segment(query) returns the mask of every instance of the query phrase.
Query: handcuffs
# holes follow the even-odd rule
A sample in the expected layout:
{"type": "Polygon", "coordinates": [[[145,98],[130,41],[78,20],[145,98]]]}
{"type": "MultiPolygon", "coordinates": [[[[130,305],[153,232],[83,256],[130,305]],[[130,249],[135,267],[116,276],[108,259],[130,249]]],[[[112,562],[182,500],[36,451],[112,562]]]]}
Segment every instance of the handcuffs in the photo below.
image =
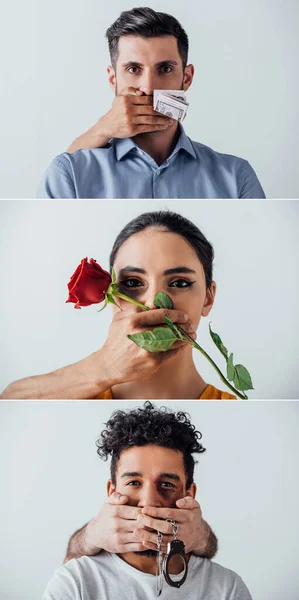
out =
{"type": "Polygon", "coordinates": [[[157,597],[161,595],[163,584],[163,574],[168,585],[172,587],[180,588],[186,579],[188,571],[188,567],[186,559],[184,543],[180,540],[177,537],[178,526],[176,521],[171,519],[166,519],[166,521],[170,522],[172,526],[174,538],[172,541],[167,543],[167,552],[164,558],[161,550],[163,535],[160,531],[157,534],[157,558],[156,581],[156,589],[157,597]],[[169,567],[170,559],[175,555],[179,555],[183,563],[183,575],[179,581],[171,579],[169,572],[169,567]]]}

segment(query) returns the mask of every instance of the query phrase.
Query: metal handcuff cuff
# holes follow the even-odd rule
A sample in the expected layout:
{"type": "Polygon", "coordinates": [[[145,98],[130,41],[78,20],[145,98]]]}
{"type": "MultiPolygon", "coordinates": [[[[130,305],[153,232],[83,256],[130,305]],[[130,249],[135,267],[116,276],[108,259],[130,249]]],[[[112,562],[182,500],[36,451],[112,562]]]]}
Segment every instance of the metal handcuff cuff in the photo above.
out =
{"type": "Polygon", "coordinates": [[[170,522],[172,526],[174,538],[172,541],[167,543],[167,552],[164,558],[161,550],[163,535],[160,531],[157,534],[157,559],[156,582],[156,589],[157,597],[161,595],[163,583],[163,574],[168,585],[172,587],[180,588],[186,579],[188,571],[188,567],[186,559],[184,543],[180,540],[177,537],[178,526],[175,520],[170,519],[166,519],[166,521],[170,522]],[[170,559],[175,555],[179,555],[183,563],[183,569],[184,567],[183,575],[179,581],[171,579],[169,572],[169,567],[170,559]]]}

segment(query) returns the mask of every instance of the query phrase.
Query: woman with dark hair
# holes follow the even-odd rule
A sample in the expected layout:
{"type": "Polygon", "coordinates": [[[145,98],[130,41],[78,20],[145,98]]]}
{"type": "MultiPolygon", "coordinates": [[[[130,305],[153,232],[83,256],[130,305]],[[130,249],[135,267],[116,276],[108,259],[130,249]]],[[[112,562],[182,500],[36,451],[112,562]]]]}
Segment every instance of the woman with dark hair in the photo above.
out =
{"type": "Polygon", "coordinates": [[[236,397],[206,384],[193,363],[192,346],[185,341],[177,341],[169,351],[151,353],[139,347],[128,338],[128,334],[139,333],[165,324],[165,316],[178,324],[194,339],[201,317],[209,314],[214,301],[216,285],[213,279],[213,248],[200,230],[192,222],[180,215],[169,211],[160,211],[141,214],[125,226],[115,240],[110,257],[110,266],[116,273],[119,291],[152,309],[145,311],[118,298],[121,311],[113,305],[113,318],[104,347],[78,362],[48,374],[23,379],[10,384],[3,393],[2,398],[12,398],[131,399],[181,398],[190,399],[232,399],[236,397]],[[167,292],[173,303],[173,309],[156,308],[153,302],[157,292],[167,292]]]}

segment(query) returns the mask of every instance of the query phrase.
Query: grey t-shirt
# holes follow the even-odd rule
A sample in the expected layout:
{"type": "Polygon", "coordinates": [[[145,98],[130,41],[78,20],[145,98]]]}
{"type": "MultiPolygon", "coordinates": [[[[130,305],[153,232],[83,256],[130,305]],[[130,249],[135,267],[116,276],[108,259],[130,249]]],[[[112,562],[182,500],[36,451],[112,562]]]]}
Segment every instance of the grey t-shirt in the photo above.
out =
{"type": "MultiPolygon", "coordinates": [[[[156,579],[154,575],[141,572],[128,564],[115,554],[104,552],[92,557],[85,556],[79,559],[73,559],[57,570],[50,581],[42,600],[156,600],[156,579]]],[[[228,600],[252,600],[250,593],[241,578],[235,573],[212,561],[191,555],[188,566],[189,570],[187,579],[180,589],[170,587],[164,579],[161,600],[228,600]]],[[[172,579],[180,579],[180,575],[172,575],[172,579]]]]}

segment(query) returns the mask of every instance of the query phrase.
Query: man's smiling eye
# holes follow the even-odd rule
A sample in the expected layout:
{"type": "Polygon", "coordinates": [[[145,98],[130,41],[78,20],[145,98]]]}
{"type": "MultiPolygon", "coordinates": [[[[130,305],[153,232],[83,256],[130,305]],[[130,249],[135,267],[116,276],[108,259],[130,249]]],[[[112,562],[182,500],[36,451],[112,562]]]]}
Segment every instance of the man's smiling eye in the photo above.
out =
{"type": "Polygon", "coordinates": [[[193,280],[193,282],[183,279],[177,279],[169,284],[169,287],[173,287],[184,288],[192,286],[195,282],[193,280]]]}

